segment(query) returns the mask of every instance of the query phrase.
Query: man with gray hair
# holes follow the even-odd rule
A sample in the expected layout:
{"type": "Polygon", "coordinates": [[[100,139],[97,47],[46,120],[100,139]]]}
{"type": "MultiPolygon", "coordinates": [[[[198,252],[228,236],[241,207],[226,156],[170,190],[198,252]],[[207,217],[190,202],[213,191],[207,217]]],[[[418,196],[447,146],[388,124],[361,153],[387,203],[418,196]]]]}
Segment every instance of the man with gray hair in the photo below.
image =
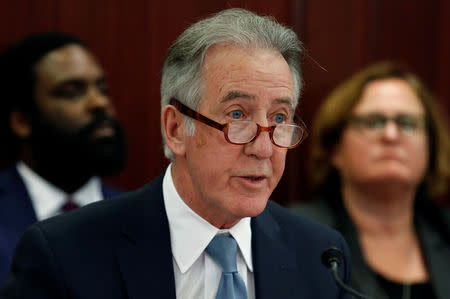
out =
{"type": "Polygon", "coordinates": [[[300,144],[307,136],[307,129],[301,121],[294,123],[294,113],[298,100],[301,84],[299,61],[300,43],[295,33],[267,17],[262,17],[243,9],[229,9],[198,22],[187,29],[169,49],[163,67],[161,89],[161,126],[165,144],[165,154],[172,161],[165,173],[141,189],[109,201],[91,205],[68,214],[33,225],[25,234],[17,248],[11,274],[3,292],[6,298],[215,298],[223,299],[266,298],[347,298],[321,261],[321,254],[327,247],[337,247],[345,253],[338,275],[347,282],[350,272],[348,248],[342,237],[331,229],[294,214],[268,200],[283,174],[287,150],[300,144]]]}

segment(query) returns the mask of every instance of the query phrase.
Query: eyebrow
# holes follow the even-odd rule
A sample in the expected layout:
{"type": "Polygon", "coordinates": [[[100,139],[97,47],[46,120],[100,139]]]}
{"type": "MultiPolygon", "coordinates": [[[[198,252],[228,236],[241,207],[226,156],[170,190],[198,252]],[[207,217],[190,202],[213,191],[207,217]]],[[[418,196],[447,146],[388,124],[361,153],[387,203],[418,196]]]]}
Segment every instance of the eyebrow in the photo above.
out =
{"type": "MultiPolygon", "coordinates": [[[[220,100],[220,104],[237,98],[243,98],[247,99],[256,100],[257,99],[256,95],[254,95],[239,91],[230,91],[220,100]]],[[[292,107],[293,107],[293,102],[291,98],[287,97],[283,97],[275,99],[275,102],[279,104],[287,104],[292,107]]]]}
{"type": "Polygon", "coordinates": [[[231,91],[227,93],[220,101],[222,103],[238,98],[255,99],[256,99],[256,96],[244,92],[236,91],[231,91]]]}
{"type": "Polygon", "coordinates": [[[84,78],[80,78],[76,77],[70,78],[63,80],[62,81],[57,83],[58,86],[61,86],[69,84],[83,84],[87,82],[92,82],[96,84],[97,84],[109,81],[105,75],[101,75],[93,80],[87,80],[84,78]]]}

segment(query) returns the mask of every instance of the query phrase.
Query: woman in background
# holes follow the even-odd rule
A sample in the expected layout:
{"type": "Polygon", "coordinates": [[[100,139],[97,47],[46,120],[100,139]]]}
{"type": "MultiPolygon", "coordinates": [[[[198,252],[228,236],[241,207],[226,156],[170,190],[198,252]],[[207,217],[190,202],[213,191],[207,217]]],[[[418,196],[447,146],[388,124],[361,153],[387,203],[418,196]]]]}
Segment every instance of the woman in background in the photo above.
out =
{"type": "Polygon", "coordinates": [[[450,211],[437,206],[431,199],[445,194],[450,174],[450,143],[448,129],[433,98],[416,76],[400,66],[390,62],[383,62],[371,66],[359,72],[336,88],[325,101],[316,118],[312,132],[311,172],[315,191],[319,199],[292,207],[297,211],[329,225],[341,232],[348,242],[352,253],[352,287],[373,298],[427,298],[450,299],[450,211]]]}

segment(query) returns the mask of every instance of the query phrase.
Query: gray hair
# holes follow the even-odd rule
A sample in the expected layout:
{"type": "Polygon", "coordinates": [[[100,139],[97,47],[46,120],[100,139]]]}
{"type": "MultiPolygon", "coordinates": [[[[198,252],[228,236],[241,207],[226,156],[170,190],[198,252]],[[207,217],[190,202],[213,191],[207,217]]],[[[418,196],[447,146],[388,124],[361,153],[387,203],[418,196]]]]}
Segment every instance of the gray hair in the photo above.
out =
{"type": "MultiPolygon", "coordinates": [[[[161,94],[161,109],[168,105],[171,98],[175,98],[189,107],[196,110],[200,107],[203,87],[201,76],[205,55],[211,46],[221,43],[227,43],[247,48],[274,49],[283,56],[290,68],[292,74],[294,87],[294,109],[297,105],[302,83],[300,64],[301,43],[294,31],[279,24],[273,18],[266,16],[259,16],[252,12],[242,9],[233,8],[222,11],[192,25],[182,33],[169,49],[162,68],[161,94]]],[[[194,121],[186,116],[185,121],[187,134],[193,135],[195,131],[194,121]]],[[[164,153],[167,158],[173,161],[175,156],[166,144],[164,139],[164,153]]]]}

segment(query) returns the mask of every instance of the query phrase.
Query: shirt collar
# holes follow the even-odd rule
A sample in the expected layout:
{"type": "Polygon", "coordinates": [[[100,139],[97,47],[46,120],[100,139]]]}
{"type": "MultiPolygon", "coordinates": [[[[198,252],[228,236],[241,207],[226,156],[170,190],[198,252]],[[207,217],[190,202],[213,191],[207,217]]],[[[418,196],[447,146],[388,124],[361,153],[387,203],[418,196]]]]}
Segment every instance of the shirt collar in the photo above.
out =
{"type": "MultiPolygon", "coordinates": [[[[68,198],[69,194],[47,181],[29,167],[24,162],[19,161],[16,166],[18,173],[22,178],[32,201],[32,203],[38,219],[44,219],[57,214],[60,208],[68,198]]],[[[89,203],[103,199],[103,196],[101,190],[101,182],[99,177],[93,177],[71,195],[72,200],[81,206],[85,205],[89,203]]]]}
{"type": "Polygon", "coordinates": [[[221,230],[212,225],[192,210],[181,198],[175,188],[171,172],[171,163],[167,169],[163,181],[163,188],[164,202],[169,224],[171,241],[171,245],[173,256],[181,272],[185,273],[201,255],[215,235],[219,233],[229,232],[235,239],[243,256],[249,270],[253,272],[251,245],[251,235],[250,218],[248,217],[242,219],[230,229],[225,230],[221,230]]]}

